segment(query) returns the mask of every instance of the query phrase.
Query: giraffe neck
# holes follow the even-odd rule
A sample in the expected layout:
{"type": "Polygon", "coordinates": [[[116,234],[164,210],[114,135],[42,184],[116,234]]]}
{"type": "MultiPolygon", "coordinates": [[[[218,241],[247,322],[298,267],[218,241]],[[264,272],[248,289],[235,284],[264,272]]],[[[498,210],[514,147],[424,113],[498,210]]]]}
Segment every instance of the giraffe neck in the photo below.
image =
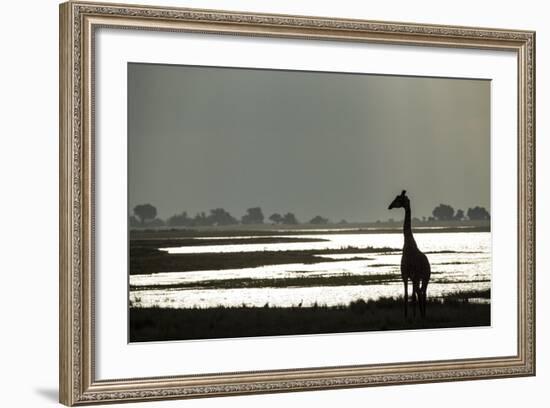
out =
{"type": "Polygon", "coordinates": [[[411,225],[411,209],[409,204],[405,208],[405,216],[403,228],[405,246],[412,246],[416,247],[416,244],[413,235],[411,225]]]}

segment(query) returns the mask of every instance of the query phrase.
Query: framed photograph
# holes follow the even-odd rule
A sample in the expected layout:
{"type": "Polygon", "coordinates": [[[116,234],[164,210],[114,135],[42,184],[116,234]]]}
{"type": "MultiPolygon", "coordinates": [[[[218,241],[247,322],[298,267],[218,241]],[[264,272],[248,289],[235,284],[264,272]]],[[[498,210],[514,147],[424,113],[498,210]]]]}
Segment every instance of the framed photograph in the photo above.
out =
{"type": "Polygon", "coordinates": [[[60,5],[60,402],[71,405],[525,376],[535,375],[535,32],[525,31],[127,5],[70,2],[60,5]]]}

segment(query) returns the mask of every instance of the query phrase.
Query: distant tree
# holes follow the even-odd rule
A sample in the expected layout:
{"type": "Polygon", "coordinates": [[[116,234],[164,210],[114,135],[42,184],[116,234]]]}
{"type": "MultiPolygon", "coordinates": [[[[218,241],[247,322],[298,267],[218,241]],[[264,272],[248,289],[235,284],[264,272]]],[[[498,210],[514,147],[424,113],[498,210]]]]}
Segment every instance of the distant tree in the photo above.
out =
{"type": "Polygon", "coordinates": [[[412,220],[412,222],[416,224],[420,223],[420,219],[416,217],[413,217],[412,220]]]}
{"type": "Polygon", "coordinates": [[[283,217],[278,213],[273,213],[269,218],[269,220],[273,222],[273,224],[281,224],[283,220],[283,217]]]}
{"type": "Polygon", "coordinates": [[[318,215],[317,215],[308,222],[311,224],[321,225],[324,224],[328,224],[329,220],[318,215]]]}
{"type": "Polygon", "coordinates": [[[260,207],[255,207],[247,209],[247,213],[241,218],[241,222],[244,224],[262,224],[264,221],[264,216],[260,207]]]}
{"type": "Polygon", "coordinates": [[[147,220],[154,220],[157,214],[157,209],[153,206],[150,204],[142,204],[134,207],[133,211],[135,215],[139,218],[142,225],[144,225],[147,220]]]}
{"type": "Polygon", "coordinates": [[[433,216],[429,216],[428,218],[428,222],[432,222],[436,220],[435,219],[433,216]]]}
{"type": "Polygon", "coordinates": [[[426,216],[422,216],[422,222],[426,222],[427,219],[426,216]]]}
{"type": "Polygon", "coordinates": [[[292,213],[288,213],[284,215],[283,218],[282,222],[283,224],[294,225],[299,223],[294,214],[292,213]]]}
{"type": "Polygon", "coordinates": [[[437,220],[443,221],[452,220],[454,215],[454,209],[450,205],[444,204],[441,204],[438,206],[433,209],[432,214],[437,220]]]}
{"type": "Polygon", "coordinates": [[[210,217],[208,216],[203,212],[199,213],[197,213],[193,219],[191,225],[194,226],[210,226],[212,225],[212,221],[210,217]]]}
{"type": "Polygon", "coordinates": [[[179,214],[176,214],[168,218],[167,223],[168,225],[173,226],[191,226],[192,222],[192,219],[188,216],[187,212],[183,212],[179,214]]]}
{"type": "Polygon", "coordinates": [[[129,226],[132,227],[136,227],[140,226],[140,223],[137,218],[133,215],[132,214],[129,218],[129,226]]]}
{"type": "Polygon", "coordinates": [[[482,207],[477,206],[473,208],[469,208],[467,212],[468,218],[471,220],[488,220],[490,219],[490,215],[488,211],[483,207],[482,207]]]}
{"type": "Polygon", "coordinates": [[[339,223],[340,224],[347,224],[348,223],[346,219],[341,219],[339,223]]]}
{"type": "Polygon", "coordinates": [[[165,221],[159,218],[155,218],[152,220],[147,222],[146,225],[148,227],[160,227],[165,226],[165,221]]]}
{"type": "Polygon", "coordinates": [[[455,220],[460,221],[464,219],[464,211],[462,209],[458,209],[454,217],[455,220]]]}
{"type": "Polygon", "coordinates": [[[237,219],[232,216],[229,212],[222,208],[218,208],[210,210],[210,222],[214,225],[219,225],[217,226],[226,225],[233,225],[238,223],[237,219]]]}

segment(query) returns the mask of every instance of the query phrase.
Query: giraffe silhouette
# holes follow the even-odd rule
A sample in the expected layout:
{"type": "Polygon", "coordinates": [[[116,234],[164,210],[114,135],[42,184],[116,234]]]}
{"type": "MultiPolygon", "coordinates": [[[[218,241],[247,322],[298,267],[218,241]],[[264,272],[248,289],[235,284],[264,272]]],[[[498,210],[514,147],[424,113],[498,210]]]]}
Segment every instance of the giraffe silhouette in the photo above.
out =
{"type": "Polygon", "coordinates": [[[431,272],[430,264],[425,254],[421,252],[418,248],[413,235],[411,227],[411,210],[410,201],[406,194],[404,189],[401,194],[396,197],[387,209],[400,208],[405,208],[405,216],[403,228],[404,240],[401,262],[401,274],[404,285],[404,312],[406,318],[408,313],[408,280],[411,280],[413,287],[412,297],[413,309],[413,316],[416,316],[416,302],[418,297],[419,308],[422,317],[425,317],[426,311],[426,294],[431,272]]]}

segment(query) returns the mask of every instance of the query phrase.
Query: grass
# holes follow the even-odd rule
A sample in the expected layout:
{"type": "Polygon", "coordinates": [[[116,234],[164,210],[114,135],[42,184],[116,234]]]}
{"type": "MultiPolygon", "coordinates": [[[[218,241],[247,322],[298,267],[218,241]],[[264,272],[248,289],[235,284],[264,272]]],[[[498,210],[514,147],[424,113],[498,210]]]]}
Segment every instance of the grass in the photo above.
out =
{"type": "Polygon", "coordinates": [[[469,292],[447,297],[443,299],[429,299],[427,305],[427,315],[425,319],[419,317],[413,318],[409,307],[409,318],[404,317],[402,298],[385,298],[375,301],[358,300],[345,306],[323,306],[279,308],[266,306],[262,307],[221,307],[197,309],[130,308],[130,342],[136,342],[223,338],[310,334],[441,328],[486,326],[490,325],[490,304],[468,303],[469,296],[476,297],[490,296],[490,293],[469,292]]]}
{"type": "MultiPolygon", "coordinates": [[[[345,274],[329,276],[305,276],[278,278],[236,278],[222,279],[202,280],[198,282],[185,282],[169,284],[145,285],[130,285],[130,291],[134,291],[182,289],[232,289],[255,288],[271,288],[310,287],[321,286],[325,287],[336,286],[353,286],[376,285],[398,282],[402,282],[402,278],[400,273],[387,273],[385,274],[355,275],[351,274],[345,274]]],[[[475,281],[467,280],[466,281],[437,278],[442,272],[433,272],[431,283],[469,283],[476,282],[480,283],[491,282],[487,279],[480,279],[475,281]]]]}
{"type": "Polygon", "coordinates": [[[130,286],[130,291],[139,290],[164,289],[189,289],[193,288],[210,289],[230,289],[253,288],[275,288],[323,286],[346,286],[359,285],[382,284],[401,281],[401,275],[400,274],[383,274],[357,275],[345,274],[334,276],[311,276],[297,277],[275,278],[237,278],[213,280],[205,280],[198,282],[190,282],[162,285],[138,286],[130,286]]]}
{"type": "Polygon", "coordinates": [[[474,298],[483,299],[491,299],[491,293],[490,288],[486,290],[477,291],[475,290],[461,291],[449,294],[445,298],[450,301],[456,300],[460,301],[464,301],[466,302],[470,299],[474,298]]]}
{"type": "MultiPolygon", "coordinates": [[[[393,248],[359,248],[349,247],[338,249],[311,250],[267,251],[220,253],[167,254],[167,252],[156,249],[158,244],[154,240],[144,241],[130,240],[130,274],[146,274],[162,272],[176,272],[231,269],[252,268],[266,265],[289,264],[299,263],[304,264],[310,264],[322,262],[337,262],[341,260],[318,257],[317,255],[326,254],[395,252],[400,250],[393,248]]],[[[172,242],[172,246],[178,246],[172,242]]]]}

